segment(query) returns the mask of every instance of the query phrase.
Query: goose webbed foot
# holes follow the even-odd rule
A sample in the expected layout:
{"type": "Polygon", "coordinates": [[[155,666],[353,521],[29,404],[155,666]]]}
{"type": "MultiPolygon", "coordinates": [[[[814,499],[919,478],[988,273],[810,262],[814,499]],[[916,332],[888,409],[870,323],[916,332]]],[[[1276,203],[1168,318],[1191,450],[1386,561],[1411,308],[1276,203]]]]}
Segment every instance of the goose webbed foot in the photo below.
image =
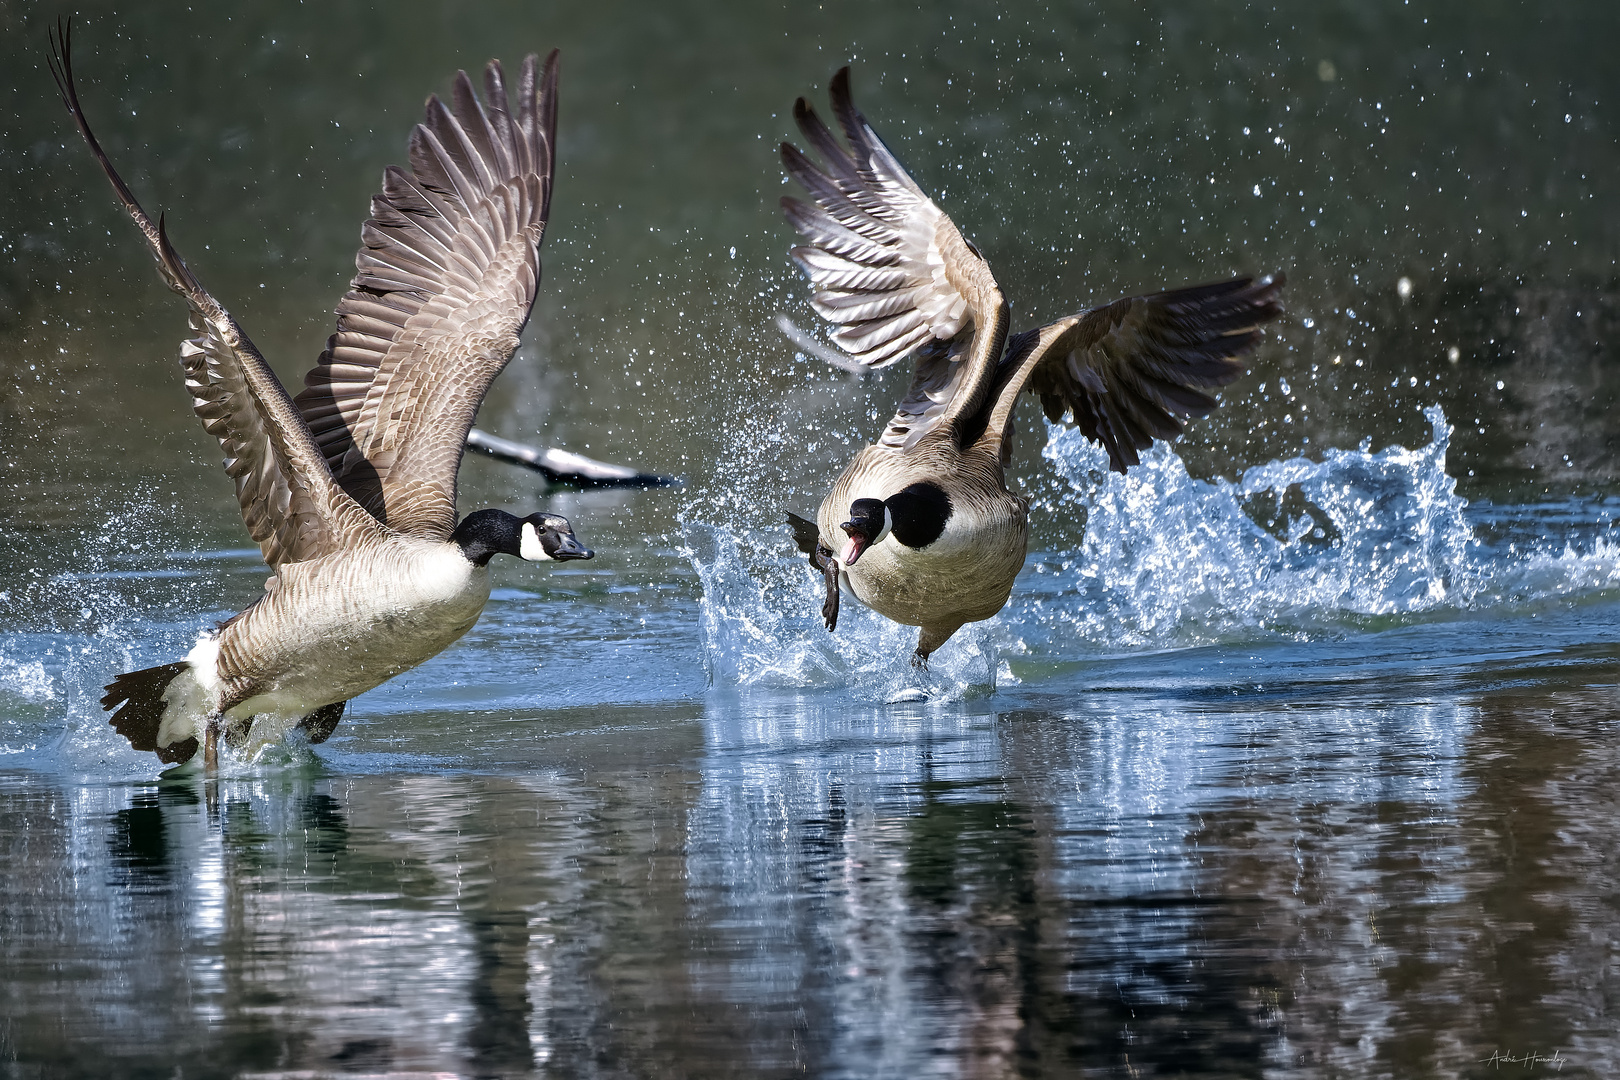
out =
{"type": "Polygon", "coordinates": [[[913,667],[924,671],[928,670],[928,661],[931,654],[939,649],[960,627],[962,623],[953,623],[945,625],[927,626],[921,628],[912,662],[913,667]]]}
{"type": "Polygon", "coordinates": [[[340,701],[323,706],[304,716],[297,726],[307,734],[310,745],[321,744],[328,739],[340,722],[348,702],[340,701]]]}
{"type": "Polygon", "coordinates": [[[817,555],[821,557],[821,568],[826,586],[826,595],[821,611],[826,628],[830,632],[835,631],[840,607],[839,566],[831,551],[823,547],[818,547],[817,555]]]}
{"type": "Polygon", "coordinates": [[[823,575],[827,590],[821,612],[827,631],[835,631],[840,604],[839,589],[840,568],[833,550],[820,542],[818,525],[789,511],[787,518],[794,534],[795,544],[808,559],[812,567],[823,575]]]}

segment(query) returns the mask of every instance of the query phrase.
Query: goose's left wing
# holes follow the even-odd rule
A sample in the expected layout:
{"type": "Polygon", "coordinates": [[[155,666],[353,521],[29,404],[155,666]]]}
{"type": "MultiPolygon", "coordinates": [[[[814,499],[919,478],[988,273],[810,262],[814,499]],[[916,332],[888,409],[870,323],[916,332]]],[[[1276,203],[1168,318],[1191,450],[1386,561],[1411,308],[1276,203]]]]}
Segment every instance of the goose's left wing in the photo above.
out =
{"type": "Polygon", "coordinates": [[[340,485],[389,527],[401,532],[444,539],[456,525],[456,478],[465,440],[490,382],[512,357],[534,301],[540,276],[539,252],[549,211],[555,146],[557,54],[554,50],[542,67],[535,55],[527,56],[518,79],[516,111],[510,109],[502,68],[495,60],[485,70],[482,106],[466,74],[458,71],[449,108],[434,96],[409,141],[409,171],[390,166],[363,229],[356,276],[337,309],[338,327],[296,401],[340,485]]]}
{"type": "Polygon", "coordinates": [[[161,219],[154,224],[114,168],[88,124],[76,93],[71,58],[71,23],[59,20],[53,39],[52,69],[64,102],[125,209],[144,236],[169,287],[187,302],[192,336],[181,347],[182,368],[195,413],[223,448],[226,472],[233,479],[243,520],[270,567],[314,558],[378,528],[376,521],[360,509],[334,482],[310,434],[282,385],[236,321],[201,285],[169,240],[161,219]]]}
{"type": "Polygon", "coordinates": [[[1253,350],[1262,336],[1260,325],[1281,315],[1280,292],[1286,281],[1281,273],[1258,280],[1244,278],[1120,300],[1052,323],[1011,339],[998,376],[985,437],[1004,438],[1019,393],[1025,388],[1039,395],[1047,417],[1055,421],[1069,411],[1085,436],[1107,449],[1112,470],[1122,472],[1139,462],[1138,451],[1148,448],[1155,438],[1172,439],[1185,429],[1184,418],[1206,416],[1218,403],[1207,391],[1230,383],[1247,371],[1240,358],[1253,350]]]}

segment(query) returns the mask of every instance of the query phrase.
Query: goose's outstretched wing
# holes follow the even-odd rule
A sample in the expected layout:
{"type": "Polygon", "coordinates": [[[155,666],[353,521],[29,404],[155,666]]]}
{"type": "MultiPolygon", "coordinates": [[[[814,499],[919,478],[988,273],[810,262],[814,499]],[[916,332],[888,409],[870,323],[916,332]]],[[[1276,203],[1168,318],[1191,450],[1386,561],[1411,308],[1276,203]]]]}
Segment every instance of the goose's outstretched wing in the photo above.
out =
{"type": "Polygon", "coordinates": [[[864,366],[884,366],[922,347],[912,387],[881,442],[888,447],[908,446],[941,423],[974,414],[985,399],[1006,336],[1007,306],[986,262],[907,173],[852,102],[847,66],[834,74],[828,90],[832,109],[849,145],[846,150],[803,98],[796,102],[793,114],[802,134],[823,160],[820,168],[790,143],[780,146],[784,166],[812,198],[814,206],[788,196],[781,201],[786,215],[807,242],[791,253],[813,284],[812,307],[836,328],[831,339],[864,366]]]}
{"type": "Polygon", "coordinates": [[[187,302],[192,337],[182,345],[181,356],[186,386],[207,431],[218,439],[225,454],[226,472],[233,478],[244,523],[270,566],[306,560],[341,546],[346,535],[377,529],[377,524],[336,486],[316,445],[292,401],[258,351],[225,309],[202,287],[168,239],[162,221],[154,224],[111,164],[89,126],[76,93],[70,53],[71,26],[66,20],[58,22],[52,40],[51,67],[64,103],[124,207],[144,235],[169,286],[187,302]]]}
{"type": "Polygon", "coordinates": [[[495,60],[485,70],[482,106],[465,72],[457,72],[449,108],[434,96],[409,141],[409,171],[390,166],[363,229],[356,276],[337,309],[338,327],[296,401],[336,479],[362,505],[396,531],[442,539],[455,527],[456,478],[465,440],[487,388],[515,351],[541,279],[539,253],[549,210],[555,141],[557,57],[555,50],[541,66],[536,55],[525,58],[518,81],[516,111],[510,110],[502,68],[495,60]]]}
{"type": "Polygon", "coordinates": [[[1170,439],[1184,431],[1183,418],[1206,416],[1218,403],[1206,390],[1229,384],[1247,370],[1239,358],[1252,351],[1262,336],[1260,325],[1282,314],[1279,296],[1286,279],[1281,273],[1257,280],[1246,278],[1137,297],[1129,297],[1052,323],[1014,338],[1002,363],[985,437],[1004,438],[1019,392],[1027,389],[1039,395],[1047,418],[1056,420],[1069,411],[1084,435],[1106,448],[1112,469],[1122,473],[1139,462],[1137,451],[1148,448],[1155,438],[1170,439]]]}

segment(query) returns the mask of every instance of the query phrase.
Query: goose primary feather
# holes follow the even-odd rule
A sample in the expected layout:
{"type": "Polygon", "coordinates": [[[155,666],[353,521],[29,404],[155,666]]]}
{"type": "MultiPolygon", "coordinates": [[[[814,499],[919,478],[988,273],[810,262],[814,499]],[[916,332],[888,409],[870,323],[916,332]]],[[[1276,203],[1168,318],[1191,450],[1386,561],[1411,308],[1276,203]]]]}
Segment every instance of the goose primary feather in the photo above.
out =
{"type": "Polygon", "coordinates": [[[337,308],[337,328],[296,398],[289,395],[238,324],[202,285],[116,172],[88,125],[74,82],[67,22],[53,35],[52,67],[64,102],[123,206],[145,238],[167,283],[188,305],[192,335],[181,347],[183,374],[198,418],[221,445],[245,524],[273,572],[261,597],[200,640],[184,660],[117,676],[102,701],[116,730],[166,763],[188,761],[201,749],[208,769],[216,766],[219,736],[239,743],[258,717],[303,727],[316,743],[330,735],[349,699],[430,658],[462,636],[477,620],[489,596],[488,562],[499,553],[536,561],[591,558],[563,517],[487,510],[456,518],[456,479],[465,439],[491,382],[512,356],[535,299],[552,186],[558,55],[526,57],[515,85],[515,110],[498,60],[486,67],[482,103],[464,71],[456,75],[449,105],[432,96],[409,141],[409,168],[389,167],[363,227],[356,276],[337,308]]]}
{"type": "Polygon", "coordinates": [[[877,441],[861,450],[830,489],[813,523],[789,514],[797,543],[827,580],[823,615],[829,631],[836,627],[841,588],[892,620],[921,628],[913,660],[920,665],[964,624],[992,617],[1004,606],[1026,555],[1028,501],[1008,489],[1004,472],[1014,409],[1021,392],[1033,392],[1053,421],[1066,415],[1109,454],[1111,468],[1123,473],[1154,440],[1179,436],[1186,418],[1204,416],[1218,404],[1211,392],[1246,372],[1239,359],[1256,348],[1263,323],[1279,316],[1283,275],[1240,279],[1121,299],[1009,338],[1009,306],[982,255],[911,177],[853,104],[847,66],[832,78],[828,97],[846,147],[802,97],[794,104],[795,121],[820,164],[787,142],[780,146],[784,166],[811,199],[783,198],[784,213],[806,241],[791,253],[812,284],[811,306],[833,326],[832,340],[861,365],[876,368],[914,357],[911,385],[877,441]]]}

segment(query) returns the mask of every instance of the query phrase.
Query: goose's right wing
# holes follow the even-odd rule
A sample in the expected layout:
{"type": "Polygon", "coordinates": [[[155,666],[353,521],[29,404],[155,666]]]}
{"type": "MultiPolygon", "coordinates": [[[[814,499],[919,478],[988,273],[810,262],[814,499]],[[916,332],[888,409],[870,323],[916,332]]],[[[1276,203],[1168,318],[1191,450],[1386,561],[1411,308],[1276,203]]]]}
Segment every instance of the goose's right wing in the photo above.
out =
{"type": "Polygon", "coordinates": [[[885,366],[921,348],[917,375],[884,440],[884,445],[910,444],[944,420],[972,414],[985,397],[1005,337],[1006,305],[986,262],[909,175],[852,103],[848,67],[836,72],[828,89],[832,108],[850,146],[843,147],[804,99],[797,100],[793,113],[802,134],[823,160],[820,168],[790,143],[780,147],[784,166],[814,200],[814,206],[790,197],[781,200],[785,213],[807,242],[791,252],[813,284],[812,307],[835,327],[831,340],[864,366],[885,366]]]}
{"type": "Polygon", "coordinates": [[[111,164],[91,130],[79,104],[71,64],[69,23],[58,23],[53,40],[52,69],[65,104],[124,207],[144,235],[169,286],[187,301],[192,337],[182,345],[181,355],[186,385],[207,431],[218,439],[225,454],[226,472],[233,478],[244,523],[270,566],[309,559],[339,546],[350,531],[376,529],[377,524],[338,489],[291,399],[239,325],[200,284],[170,243],[161,222],[154,224],[111,164]]]}
{"type": "Polygon", "coordinates": [[[1013,339],[1001,367],[986,435],[997,439],[1005,435],[1019,393],[1025,388],[1039,395],[1047,417],[1055,421],[1069,411],[1085,436],[1106,448],[1114,472],[1139,463],[1137,451],[1148,448],[1155,438],[1170,439],[1184,431],[1183,418],[1207,416],[1217,402],[1207,391],[1230,383],[1247,371],[1239,358],[1252,351],[1262,336],[1261,325],[1282,313],[1279,295],[1286,281],[1281,273],[1257,280],[1245,278],[1124,299],[1049,324],[1013,339]]]}

